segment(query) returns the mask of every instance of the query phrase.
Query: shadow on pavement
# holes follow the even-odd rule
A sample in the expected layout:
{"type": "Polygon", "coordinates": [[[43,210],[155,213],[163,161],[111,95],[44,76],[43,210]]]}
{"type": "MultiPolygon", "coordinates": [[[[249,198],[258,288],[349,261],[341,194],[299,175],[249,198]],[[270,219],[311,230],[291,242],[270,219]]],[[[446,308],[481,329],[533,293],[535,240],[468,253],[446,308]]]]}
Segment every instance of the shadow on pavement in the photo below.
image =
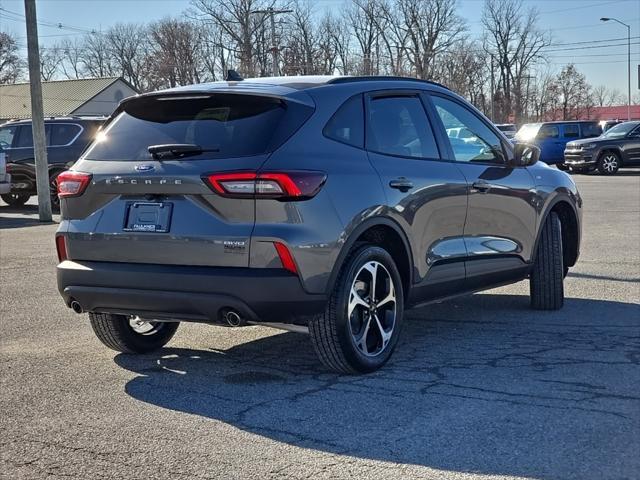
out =
{"type": "Polygon", "coordinates": [[[38,205],[26,205],[19,207],[13,207],[6,205],[0,205],[0,229],[15,228],[20,228],[45,225],[57,224],[58,215],[54,211],[54,222],[40,222],[38,218],[38,205]],[[10,214],[8,216],[4,214],[10,214]]]}
{"type": "Polygon", "coordinates": [[[300,447],[375,460],[422,465],[449,471],[542,478],[584,479],[632,478],[640,469],[638,458],[640,414],[640,355],[640,305],[571,298],[560,312],[533,312],[528,309],[528,296],[477,294],[409,312],[400,343],[390,363],[381,371],[365,376],[342,376],[329,373],[318,363],[307,338],[299,333],[276,334],[226,349],[195,350],[169,347],[154,355],[134,356],[120,354],[114,358],[117,364],[140,375],[126,384],[125,391],[137,400],[168,409],[219,420],[249,432],[300,447]]]}

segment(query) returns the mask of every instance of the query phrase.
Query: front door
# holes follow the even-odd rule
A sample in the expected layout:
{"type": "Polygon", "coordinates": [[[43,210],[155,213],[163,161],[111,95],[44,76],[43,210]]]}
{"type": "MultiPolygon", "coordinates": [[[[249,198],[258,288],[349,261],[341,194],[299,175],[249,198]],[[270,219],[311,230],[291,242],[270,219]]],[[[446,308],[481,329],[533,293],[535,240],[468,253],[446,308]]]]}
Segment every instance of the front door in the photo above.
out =
{"type": "Polygon", "coordinates": [[[435,133],[425,111],[425,106],[419,92],[409,91],[382,91],[366,95],[367,121],[366,144],[369,158],[380,177],[387,199],[386,214],[398,222],[410,236],[414,266],[414,286],[410,303],[415,303],[435,297],[446,295],[463,287],[465,275],[464,262],[466,251],[462,237],[467,206],[467,187],[465,178],[455,164],[443,160],[444,139],[435,133]]]}
{"type": "Polygon", "coordinates": [[[467,284],[469,288],[479,288],[489,283],[496,283],[509,280],[511,276],[520,275],[531,258],[535,238],[537,214],[537,198],[534,181],[527,169],[523,167],[515,167],[507,160],[511,152],[502,143],[498,134],[488,123],[465,105],[451,97],[437,94],[431,96],[438,117],[441,121],[439,128],[446,131],[457,126],[463,126],[474,133],[474,141],[462,144],[454,140],[450,142],[450,157],[465,175],[469,191],[467,216],[464,228],[464,237],[468,258],[466,264],[467,284]]]}

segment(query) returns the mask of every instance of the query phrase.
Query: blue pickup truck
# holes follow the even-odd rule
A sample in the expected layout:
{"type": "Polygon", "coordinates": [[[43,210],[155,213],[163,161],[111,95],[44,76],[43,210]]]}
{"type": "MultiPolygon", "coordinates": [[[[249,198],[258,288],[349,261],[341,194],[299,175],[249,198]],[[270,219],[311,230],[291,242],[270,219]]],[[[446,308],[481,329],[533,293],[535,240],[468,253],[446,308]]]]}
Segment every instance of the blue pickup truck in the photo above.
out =
{"type": "Polygon", "coordinates": [[[586,138],[599,137],[603,131],[597,121],[558,121],[556,122],[533,123],[525,124],[519,129],[514,138],[514,143],[531,143],[537,145],[541,151],[540,160],[548,164],[552,164],[562,166],[564,159],[564,152],[566,144],[571,141],[586,138]]]}

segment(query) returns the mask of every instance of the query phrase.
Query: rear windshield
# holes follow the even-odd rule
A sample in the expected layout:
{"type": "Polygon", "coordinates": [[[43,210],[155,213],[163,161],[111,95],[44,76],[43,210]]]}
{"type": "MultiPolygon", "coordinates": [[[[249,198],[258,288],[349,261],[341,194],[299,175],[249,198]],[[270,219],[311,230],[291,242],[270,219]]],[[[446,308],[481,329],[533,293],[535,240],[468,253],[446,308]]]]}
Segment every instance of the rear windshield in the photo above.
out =
{"type": "Polygon", "coordinates": [[[274,146],[278,130],[288,106],[278,98],[230,94],[216,94],[212,95],[151,97],[136,99],[126,104],[124,109],[96,139],[87,151],[85,158],[95,160],[148,160],[152,158],[147,148],[152,145],[183,144],[198,145],[204,152],[185,158],[191,160],[202,158],[216,158],[258,155],[270,151],[274,146]]]}

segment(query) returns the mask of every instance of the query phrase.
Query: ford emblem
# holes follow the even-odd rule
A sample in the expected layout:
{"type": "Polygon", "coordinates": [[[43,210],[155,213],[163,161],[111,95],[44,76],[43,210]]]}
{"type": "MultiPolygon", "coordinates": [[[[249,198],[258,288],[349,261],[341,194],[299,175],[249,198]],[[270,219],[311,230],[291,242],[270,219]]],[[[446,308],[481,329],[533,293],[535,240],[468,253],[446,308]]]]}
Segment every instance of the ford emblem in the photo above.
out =
{"type": "Polygon", "coordinates": [[[142,172],[146,172],[154,170],[154,166],[149,164],[141,164],[135,166],[135,170],[138,171],[142,172]]]}

